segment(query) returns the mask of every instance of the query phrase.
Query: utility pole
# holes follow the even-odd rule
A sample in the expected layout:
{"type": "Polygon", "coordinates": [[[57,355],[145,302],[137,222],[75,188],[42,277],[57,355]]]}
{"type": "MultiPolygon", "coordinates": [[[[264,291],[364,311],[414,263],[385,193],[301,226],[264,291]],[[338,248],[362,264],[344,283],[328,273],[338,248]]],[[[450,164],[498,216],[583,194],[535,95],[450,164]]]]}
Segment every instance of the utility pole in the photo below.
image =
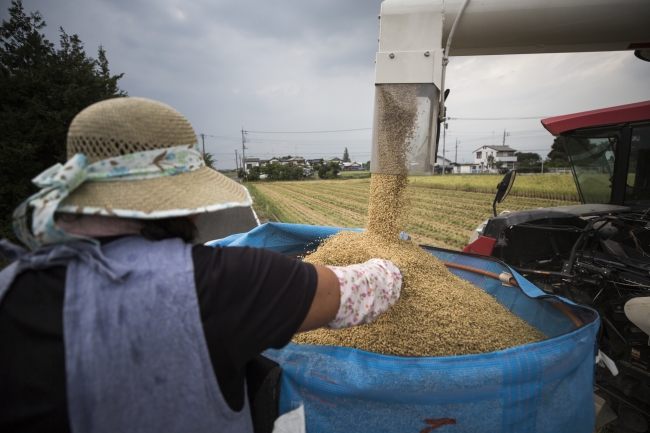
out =
{"type": "Polygon", "coordinates": [[[246,150],[245,143],[245,132],[242,126],[241,134],[242,132],[242,167],[244,171],[244,178],[247,179],[246,175],[245,156],[245,148],[246,150]]]}
{"type": "Polygon", "coordinates": [[[459,141],[456,138],[455,154],[455,164],[457,164],[457,153],[459,141]]]}
{"type": "Polygon", "coordinates": [[[205,158],[205,148],[204,139],[204,135],[205,134],[201,133],[202,142],[203,150],[203,155],[205,158]]]}
{"type": "Polygon", "coordinates": [[[505,143],[506,137],[510,135],[510,133],[506,133],[506,129],[504,127],[503,142],[503,146],[505,146],[505,143]]]}
{"type": "Polygon", "coordinates": [[[446,174],[445,173],[445,155],[446,151],[445,146],[446,134],[446,130],[448,125],[445,121],[444,125],[443,134],[443,152],[442,159],[443,157],[442,171],[442,175],[446,174]]]}
{"type": "Polygon", "coordinates": [[[235,155],[236,169],[238,173],[239,170],[239,163],[237,150],[235,148],[235,153],[236,157],[235,155]]]}

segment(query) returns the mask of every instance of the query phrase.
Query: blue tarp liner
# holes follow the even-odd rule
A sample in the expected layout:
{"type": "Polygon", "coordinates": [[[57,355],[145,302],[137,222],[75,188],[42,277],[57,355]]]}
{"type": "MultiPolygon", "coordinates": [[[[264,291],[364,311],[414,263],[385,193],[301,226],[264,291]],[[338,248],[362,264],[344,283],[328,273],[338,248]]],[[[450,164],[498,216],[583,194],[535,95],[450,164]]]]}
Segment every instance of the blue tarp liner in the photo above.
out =
{"type": "Polygon", "coordinates": [[[363,231],[363,229],[347,229],[332,227],[278,223],[266,223],[255,228],[247,233],[235,234],[222,239],[206,243],[206,245],[213,246],[219,245],[224,246],[245,246],[265,248],[281,253],[289,255],[302,254],[315,249],[320,243],[320,241],[342,230],[363,231]]]}
{"type": "MultiPolygon", "coordinates": [[[[427,249],[439,259],[499,273],[506,270],[515,276],[521,288],[505,287],[497,280],[466,271],[449,269],[454,273],[482,288],[517,315],[550,337],[545,341],[484,354],[444,357],[411,358],[381,355],[350,348],[290,344],[281,350],[268,350],[265,355],[282,365],[280,415],[304,405],[308,433],[355,432],[422,432],[593,432],[595,419],[593,393],[595,342],[599,321],[595,311],[546,294],[502,263],[491,259],[445,250],[427,249]],[[547,303],[549,299],[563,302],[586,323],[578,329],[563,313],[547,303]]],[[[264,247],[288,254],[297,254],[314,249],[320,240],[340,230],[335,228],[271,223],[259,227],[246,234],[235,235],[212,244],[264,247]]]]}

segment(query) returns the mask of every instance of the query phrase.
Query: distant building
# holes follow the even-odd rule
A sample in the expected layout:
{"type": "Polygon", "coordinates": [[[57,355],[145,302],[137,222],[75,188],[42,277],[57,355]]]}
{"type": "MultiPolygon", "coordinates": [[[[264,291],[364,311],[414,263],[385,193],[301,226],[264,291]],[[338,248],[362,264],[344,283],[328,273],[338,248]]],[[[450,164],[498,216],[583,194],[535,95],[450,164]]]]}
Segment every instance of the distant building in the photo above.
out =
{"type": "Polygon", "coordinates": [[[260,167],[260,158],[244,158],[244,166],[246,170],[249,170],[254,167],[260,167]]]}
{"type": "Polygon", "coordinates": [[[342,171],[360,171],[364,170],[363,165],[362,163],[356,162],[342,162],[344,163],[340,163],[342,171]]]}
{"type": "Polygon", "coordinates": [[[464,164],[457,164],[454,166],[453,173],[468,174],[475,173],[479,173],[481,168],[482,167],[478,164],[474,164],[472,163],[468,164],[462,163],[464,164]]]}
{"type": "Polygon", "coordinates": [[[496,171],[495,162],[502,162],[502,167],[511,169],[515,168],[515,164],[517,160],[515,154],[516,150],[508,146],[483,146],[473,152],[474,156],[474,162],[479,168],[477,169],[481,172],[496,171]],[[489,161],[490,157],[493,157],[493,163],[491,167],[489,161]]]}
{"type": "Polygon", "coordinates": [[[276,163],[280,163],[280,159],[273,157],[273,158],[266,160],[261,160],[260,162],[260,166],[262,166],[262,167],[266,165],[276,163]]]}
{"type": "Polygon", "coordinates": [[[332,158],[327,158],[323,159],[323,163],[327,164],[330,162],[337,162],[340,164],[342,163],[342,159],[338,158],[339,157],[336,157],[332,158]]]}
{"type": "Polygon", "coordinates": [[[286,160],[288,161],[288,165],[292,166],[294,165],[305,166],[305,159],[302,157],[293,157],[286,160]]]}

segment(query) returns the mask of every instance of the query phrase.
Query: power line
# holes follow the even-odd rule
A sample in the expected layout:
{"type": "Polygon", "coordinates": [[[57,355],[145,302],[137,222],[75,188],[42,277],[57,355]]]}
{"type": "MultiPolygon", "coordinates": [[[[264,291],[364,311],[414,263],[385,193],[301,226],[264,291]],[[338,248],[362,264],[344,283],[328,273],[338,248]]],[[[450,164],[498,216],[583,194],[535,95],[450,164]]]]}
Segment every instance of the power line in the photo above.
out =
{"type": "Polygon", "coordinates": [[[321,133],[327,133],[344,132],[355,131],[370,130],[373,128],[363,128],[359,129],[352,129],[340,130],[318,131],[309,131],[295,132],[297,131],[289,132],[267,131],[252,131],[248,130],[245,132],[254,133],[259,133],[282,134],[298,134],[321,133]]]}

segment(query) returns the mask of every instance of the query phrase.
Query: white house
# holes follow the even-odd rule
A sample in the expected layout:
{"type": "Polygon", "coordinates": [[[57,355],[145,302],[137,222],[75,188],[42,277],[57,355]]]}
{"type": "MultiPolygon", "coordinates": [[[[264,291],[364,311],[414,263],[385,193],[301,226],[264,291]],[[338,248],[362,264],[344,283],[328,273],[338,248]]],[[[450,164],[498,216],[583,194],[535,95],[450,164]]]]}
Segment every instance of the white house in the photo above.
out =
{"type": "Polygon", "coordinates": [[[506,168],[513,169],[517,160],[515,154],[516,150],[508,146],[491,146],[487,145],[479,148],[473,152],[474,156],[474,162],[478,167],[478,172],[487,172],[490,168],[494,169],[494,163],[499,162],[503,162],[502,167],[506,168]],[[492,164],[490,164],[490,160],[492,160],[492,164]]]}
{"type": "Polygon", "coordinates": [[[479,173],[481,168],[480,164],[476,164],[472,163],[473,164],[459,164],[454,167],[454,173],[467,174],[475,173],[479,173]]]}
{"type": "Polygon", "coordinates": [[[249,170],[254,167],[259,167],[260,165],[260,158],[245,158],[244,161],[245,170],[249,170]]]}
{"type": "Polygon", "coordinates": [[[440,166],[442,167],[444,162],[444,166],[447,167],[453,165],[453,162],[450,160],[439,155],[437,155],[435,166],[440,166]]]}

